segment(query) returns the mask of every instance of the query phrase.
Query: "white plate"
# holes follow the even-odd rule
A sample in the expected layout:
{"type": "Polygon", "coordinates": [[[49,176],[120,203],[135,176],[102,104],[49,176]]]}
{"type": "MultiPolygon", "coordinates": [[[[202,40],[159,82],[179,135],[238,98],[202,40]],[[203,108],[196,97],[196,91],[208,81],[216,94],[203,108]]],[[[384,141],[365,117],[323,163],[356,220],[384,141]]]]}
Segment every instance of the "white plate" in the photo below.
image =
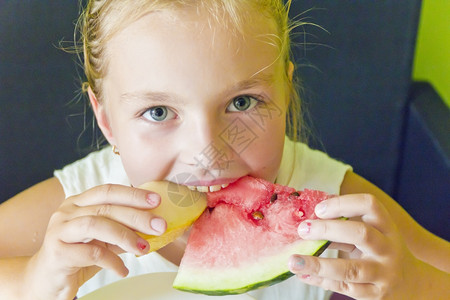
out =
{"type": "Polygon", "coordinates": [[[173,288],[172,284],[176,275],[175,271],[166,273],[151,273],[123,279],[103,287],[78,299],[81,300],[97,300],[101,299],[110,300],[120,300],[124,299],[129,300],[147,300],[151,299],[166,300],[195,300],[219,298],[225,300],[225,299],[242,300],[254,299],[246,294],[225,296],[211,296],[189,293],[180,291],[173,288]]]}

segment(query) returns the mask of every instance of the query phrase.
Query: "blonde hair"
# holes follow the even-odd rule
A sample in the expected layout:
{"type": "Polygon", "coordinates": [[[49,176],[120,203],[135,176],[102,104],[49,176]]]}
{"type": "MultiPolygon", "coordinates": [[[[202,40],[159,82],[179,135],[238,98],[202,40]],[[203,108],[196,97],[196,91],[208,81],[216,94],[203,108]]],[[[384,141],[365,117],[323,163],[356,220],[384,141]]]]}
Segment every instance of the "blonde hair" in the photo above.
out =
{"type": "Polygon", "coordinates": [[[300,135],[301,118],[300,99],[296,85],[289,78],[288,70],[290,61],[292,61],[290,32],[294,25],[290,23],[288,16],[291,0],[284,4],[284,0],[89,0],[79,19],[78,25],[80,33],[83,57],[83,64],[87,82],[82,85],[85,92],[89,86],[101,102],[102,96],[101,82],[107,71],[107,62],[105,52],[105,47],[108,41],[121,29],[143,16],[153,11],[160,10],[172,10],[187,7],[199,10],[206,9],[210,12],[211,20],[221,22],[235,32],[241,33],[245,32],[245,25],[255,13],[275,22],[278,32],[275,41],[279,49],[279,58],[283,60],[285,67],[284,78],[289,91],[289,101],[286,119],[286,134],[293,140],[297,140],[300,135]]]}

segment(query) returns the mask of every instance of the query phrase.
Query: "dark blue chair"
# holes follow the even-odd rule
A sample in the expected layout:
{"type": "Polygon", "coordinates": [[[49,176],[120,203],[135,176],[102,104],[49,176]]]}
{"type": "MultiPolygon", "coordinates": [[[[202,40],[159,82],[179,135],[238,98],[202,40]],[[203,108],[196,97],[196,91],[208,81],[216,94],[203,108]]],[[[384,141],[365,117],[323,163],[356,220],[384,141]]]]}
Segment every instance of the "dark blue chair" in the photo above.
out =
{"type": "MultiPolygon", "coordinates": [[[[87,135],[83,135],[84,121],[82,114],[84,109],[84,103],[76,103],[80,82],[76,67],[75,56],[62,51],[59,44],[63,40],[73,43],[74,23],[78,14],[78,1],[31,1],[9,1],[1,0],[0,5],[0,203],[24,189],[51,176],[54,169],[60,168],[86,153],[81,150],[90,144],[87,140],[77,142],[79,136],[85,139],[87,135]]],[[[87,120],[86,127],[92,127],[87,120]]]]}
{"type": "Polygon", "coordinates": [[[424,227],[447,240],[450,240],[450,128],[450,110],[429,83],[417,83],[413,85],[405,123],[402,144],[402,154],[399,169],[396,198],[405,209],[424,227]]]}

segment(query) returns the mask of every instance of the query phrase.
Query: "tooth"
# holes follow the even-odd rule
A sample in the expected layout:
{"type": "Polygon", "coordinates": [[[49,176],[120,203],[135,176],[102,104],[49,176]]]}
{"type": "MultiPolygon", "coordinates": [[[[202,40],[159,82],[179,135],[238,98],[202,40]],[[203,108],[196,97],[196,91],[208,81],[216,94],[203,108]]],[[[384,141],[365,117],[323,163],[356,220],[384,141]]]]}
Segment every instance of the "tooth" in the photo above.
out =
{"type": "Polygon", "coordinates": [[[193,191],[196,191],[198,189],[194,186],[187,186],[188,188],[189,189],[193,191]]]}
{"type": "Polygon", "coordinates": [[[222,188],[226,188],[229,184],[228,183],[226,184],[222,184],[221,186],[222,188]]]}
{"type": "Polygon", "coordinates": [[[209,189],[210,192],[213,192],[221,190],[222,187],[219,185],[212,185],[214,186],[210,186],[209,189]]]}
{"type": "Polygon", "coordinates": [[[197,190],[200,192],[208,192],[208,186],[197,186],[197,190]]]}

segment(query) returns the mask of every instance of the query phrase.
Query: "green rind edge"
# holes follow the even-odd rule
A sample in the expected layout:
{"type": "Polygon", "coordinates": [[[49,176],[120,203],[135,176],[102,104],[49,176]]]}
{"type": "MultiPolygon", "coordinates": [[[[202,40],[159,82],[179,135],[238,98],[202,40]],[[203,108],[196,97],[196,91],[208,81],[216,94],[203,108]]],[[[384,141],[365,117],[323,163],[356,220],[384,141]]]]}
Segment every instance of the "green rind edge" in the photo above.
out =
{"type": "MultiPolygon", "coordinates": [[[[271,279],[246,286],[230,290],[203,290],[187,288],[173,285],[175,289],[183,291],[192,293],[203,294],[213,296],[219,296],[239,294],[245,293],[249,291],[270,286],[276,284],[285,280],[295,275],[289,271],[286,272],[281,274],[271,279]]],[[[313,254],[310,255],[315,256],[320,256],[326,249],[330,245],[331,241],[327,241],[313,254]]]]}

